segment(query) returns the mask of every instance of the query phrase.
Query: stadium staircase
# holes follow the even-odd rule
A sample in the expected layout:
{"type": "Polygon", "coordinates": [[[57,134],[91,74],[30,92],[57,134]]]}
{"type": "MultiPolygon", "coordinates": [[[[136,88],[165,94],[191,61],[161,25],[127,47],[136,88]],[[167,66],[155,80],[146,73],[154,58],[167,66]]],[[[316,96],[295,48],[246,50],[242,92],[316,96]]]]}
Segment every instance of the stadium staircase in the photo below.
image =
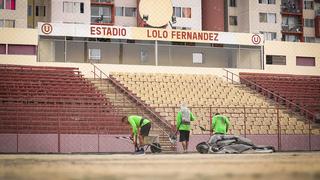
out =
{"type": "Polygon", "coordinates": [[[129,134],[128,129],[121,124],[120,118],[115,112],[114,108],[104,94],[97,90],[91,82],[84,78],[78,68],[58,67],[22,66],[14,65],[0,65],[0,133],[33,134],[129,134]]]}
{"type": "Polygon", "coordinates": [[[171,144],[169,140],[169,136],[174,133],[174,126],[168,124],[165,120],[161,118],[160,114],[156,112],[154,108],[151,107],[129,89],[124,86],[124,85],[111,75],[107,75],[96,66],[93,63],[94,68],[93,72],[95,76],[91,81],[96,87],[100,91],[108,98],[119,116],[138,115],[142,116],[152,121],[152,127],[149,135],[155,135],[159,136],[159,140],[162,148],[164,152],[172,152],[176,151],[176,145],[171,144]]]}

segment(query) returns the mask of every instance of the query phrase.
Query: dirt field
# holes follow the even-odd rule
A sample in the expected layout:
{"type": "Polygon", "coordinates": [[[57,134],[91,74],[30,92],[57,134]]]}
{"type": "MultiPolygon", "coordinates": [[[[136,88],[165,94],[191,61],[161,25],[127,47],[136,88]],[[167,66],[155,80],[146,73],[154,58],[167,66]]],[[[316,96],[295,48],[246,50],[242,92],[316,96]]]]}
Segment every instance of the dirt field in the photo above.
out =
{"type": "Polygon", "coordinates": [[[147,180],[169,179],[186,180],[209,180],[233,179],[237,180],[264,179],[272,180],[281,179],[301,179],[306,180],[311,179],[316,180],[320,180],[320,152],[314,152],[312,153],[285,153],[263,154],[218,155],[184,154],[163,154],[153,155],[149,154],[145,155],[108,155],[104,154],[100,155],[0,155],[0,179],[8,180],[13,179],[39,179],[43,180],[47,179],[51,180],[62,179],[101,179],[116,180],[120,179],[147,180]]]}

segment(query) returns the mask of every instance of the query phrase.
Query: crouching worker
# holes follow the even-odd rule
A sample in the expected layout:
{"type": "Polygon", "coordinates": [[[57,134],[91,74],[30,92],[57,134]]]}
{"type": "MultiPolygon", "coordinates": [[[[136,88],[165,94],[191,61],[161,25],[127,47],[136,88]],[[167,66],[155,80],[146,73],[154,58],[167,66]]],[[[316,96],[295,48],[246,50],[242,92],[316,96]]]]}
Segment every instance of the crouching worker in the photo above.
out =
{"type": "Polygon", "coordinates": [[[218,113],[216,113],[214,117],[213,115],[212,122],[212,131],[214,131],[214,134],[219,134],[226,135],[228,131],[230,124],[230,122],[227,116],[221,115],[218,113]]]}
{"type": "Polygon", "coordinates": [[[137,115],[134,115],[130,116],[125,116],[122,118],[122,122],[130,125],[132,130],[131,137],[133,140],[135,148],[135,152],[138,154],[144,154],[144,147],[143,149],[144,143],[144,137],[149,135],[149,132],[151,128],[151,123],[149,120],[137,115]],[[139,141],[139,147],[138,144],[138,139],[139,141]]]}

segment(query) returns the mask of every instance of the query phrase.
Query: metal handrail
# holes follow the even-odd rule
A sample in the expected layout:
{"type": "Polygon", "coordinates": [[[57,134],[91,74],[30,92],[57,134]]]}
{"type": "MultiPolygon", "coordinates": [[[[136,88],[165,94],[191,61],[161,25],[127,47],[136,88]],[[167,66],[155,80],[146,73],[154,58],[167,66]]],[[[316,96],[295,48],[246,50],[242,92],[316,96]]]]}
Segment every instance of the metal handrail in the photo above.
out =
{"type": "MultiPolygon", "coordinates": [[[[128,90],[117,82],[116,81],[114,77],[110,76],[105,73],[94,64],[91,62],[92,66],[93,64],[94,69],[93,74],[94,72],[94,79],[96,75],[101,79],[103,79],[102,76],[103,75],[107,78],[114,84],[119,88],[122,90],[132,98],[139,104],[143,106],[146,110],[159,120],[166,126],[171,130],[173,130],[173,129],[172,125],[167,123],[166,121],[161,119],[161,117],[160,117],[149,107],[134,95],[128,90]],[[95,72],[95,68],[96,69],[100,72],[100,76],[95,72]]],[[[170,132],[171,134],[174,132],[170,132]]],[[[161,129],[164,131],[166,130],[161,129]]],[[[159,128],[161,127],[159,126],[158,126],[159,128]]],[[[169,135],[168,133],[167,135],[169,135]]]]}
{"type": "MultiPolygon", "coordinates": [[[[227,72],[227,76],[224,76],[228,79],[227,80],[232,80],[232,84],[234,80],[233,76],[235,76],[239,78],[239,81],[241,80],[242,80],[249,83],[250,86],[254,86],[259,88],[275,98],[283,100],[286,104],[287,105],[291,105],[295,107],[300,109],[303,112],[305,112],[305,117],[308,118],[308,114],[311,115],[311,119],[314,120],[315,118],[315,114],[299,105],[295,103],[294,103],[287,99],[283,97],[278,95],[271,91],[261,86],[256,83],[245,78],[241,77],[236,74],[232,72],[227,70],[228,69],[222,69],[225,70],[227,72]],[[231,79],[228,76],[229,72],[232,75],[231,79]]],[[[276,105],[280,105],[280,103],[276,101],[274,101],[278,104],[276,105]]]]}

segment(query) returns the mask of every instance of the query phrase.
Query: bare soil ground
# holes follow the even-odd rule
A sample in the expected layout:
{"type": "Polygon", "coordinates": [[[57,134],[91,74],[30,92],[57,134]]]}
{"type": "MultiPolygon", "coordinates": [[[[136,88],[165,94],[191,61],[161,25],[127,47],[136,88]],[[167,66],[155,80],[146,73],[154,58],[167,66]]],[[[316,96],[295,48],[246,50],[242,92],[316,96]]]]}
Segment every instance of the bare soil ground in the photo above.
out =
{"type": "Polygon", "coordinates": [[[0,179],[6,180],[17,179],[53,180],[62,179],[79,179],[83,180],[90,179],[101,179],[116,180],[120,179],[131,180],[157,180],[161,179],[192,180],[218,180],[225,179],[246,180],[257,179],[276,180],[280,179],[289,180],[295,179],[312,180],[320,180],[320,152],[312,152],[304,153],[298,152],[296,153],[251,154],[229,154],[225,155],[212,154],[208,155],[196,154],[159,154],[155,155],[151,154],[144,155],[104,154],[95,155],[85,154],[49,155],[0,155],[0,179]]]}

